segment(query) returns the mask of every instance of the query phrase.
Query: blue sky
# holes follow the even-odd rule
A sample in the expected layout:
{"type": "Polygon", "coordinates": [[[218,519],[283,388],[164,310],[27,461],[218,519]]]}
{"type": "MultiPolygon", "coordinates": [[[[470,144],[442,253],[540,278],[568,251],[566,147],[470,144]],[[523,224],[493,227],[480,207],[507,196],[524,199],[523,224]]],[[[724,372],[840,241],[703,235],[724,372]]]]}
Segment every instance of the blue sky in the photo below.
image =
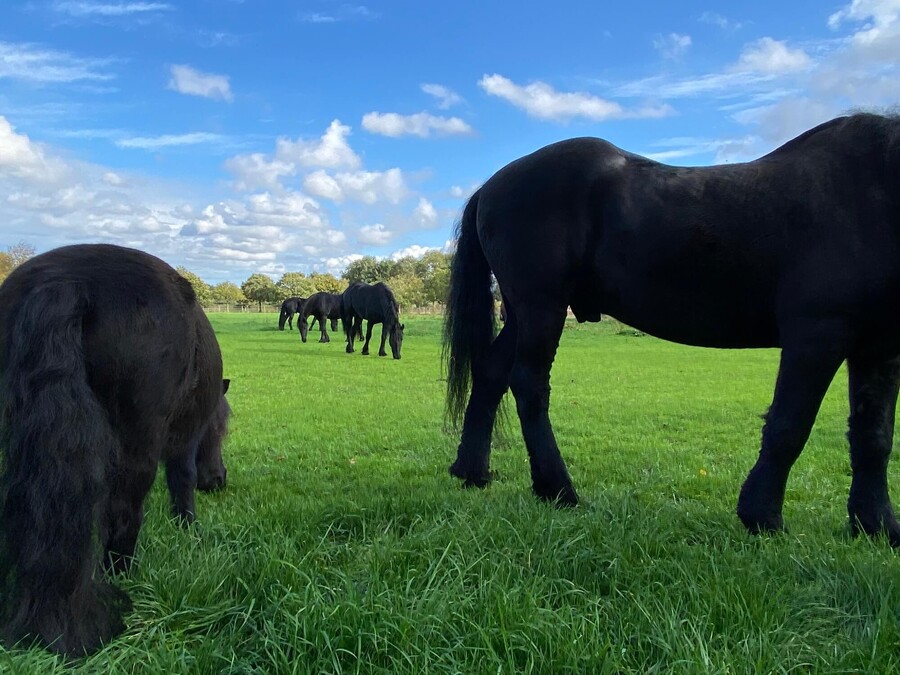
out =
{"type": "Polygon", "coordinates": [[[692,165],[750,160],[817,123],[852,109],[894,107],[900,100],[900,0],[760,1],[752,3],[563,1],[559,2],[375,2],[239,0],[4,0],[0,13],[0,248],[25,240],[41,251],[68,243],[102,241],[138,247],[197,272],[209,282],[241,281],[254,272],[339,271],[356,255],[397,256],[447,246],[464,198],[501,166],[548,143],[587,134],[668,163],[692,165]]]}

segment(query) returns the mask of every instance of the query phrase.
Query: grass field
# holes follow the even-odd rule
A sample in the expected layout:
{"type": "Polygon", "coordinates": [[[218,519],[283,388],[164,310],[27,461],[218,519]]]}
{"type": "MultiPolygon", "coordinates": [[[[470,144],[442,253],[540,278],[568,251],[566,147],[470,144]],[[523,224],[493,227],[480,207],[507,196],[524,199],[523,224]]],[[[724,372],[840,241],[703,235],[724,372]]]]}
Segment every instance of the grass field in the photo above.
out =
{"type": "MultiPolygon", "coordinates": [[[[839,372],[787,488],[786,535],[759,539],[746,534],[734,513],[738,490],[757,453],[762,414],[770,401],[778,354],[772,350],[719,351],[682,347],[623,330],[617,324],[567,325],[552,376],[551,417],[583,505],[574,510],[556,510],[531,498],[525,449],[516,425],[495,443],[493,465],[500,479],[484,491],[462,490],[446,471],[456,452],[457,435],[442,431],[443,384],[440,379],[440,318],[407,318],[403,360],[346,354],[339,336],[330,344],[300,343],[296,333],[278,332],[274,315],[212,315],[223,350],[234,414],[226,450],[229,484],[224,493],[198,497],[198,526],[185,532],[169,521],[162,480],[152,493],[134,572],[119,581],[135,602],[126,633],[95,656],[71,666],[40,650],[0,652],[0,671],[19,673],[85,672],[312,673],[521,673],[887,671],[900,667],[900,561],[884,542],[849,538],[845,508],[848,486],[846,372],[839,372]]],[[[894,464],[890,481],[900,496],[894,464]]]]}

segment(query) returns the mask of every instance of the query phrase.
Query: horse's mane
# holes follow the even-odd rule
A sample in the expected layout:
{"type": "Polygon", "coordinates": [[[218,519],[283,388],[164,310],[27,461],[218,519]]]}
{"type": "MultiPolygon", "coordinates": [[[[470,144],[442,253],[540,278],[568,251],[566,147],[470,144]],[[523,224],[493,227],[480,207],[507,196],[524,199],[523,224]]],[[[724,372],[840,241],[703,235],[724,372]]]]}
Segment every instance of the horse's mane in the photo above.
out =
{"type": "Polygon", "coordinates": [[[826,121],[802,133],[798,136],[786,142],[765,156],[769,156],[793,151],[812,142],[818,141],[820,136],[829,133],[841,133],[845,131],[865,127],[870,130],[891,133],[898,133],[900,124],[900,114],[893,112],[885,114],[863,111],[856,111],[849,114],[826,121]]]}

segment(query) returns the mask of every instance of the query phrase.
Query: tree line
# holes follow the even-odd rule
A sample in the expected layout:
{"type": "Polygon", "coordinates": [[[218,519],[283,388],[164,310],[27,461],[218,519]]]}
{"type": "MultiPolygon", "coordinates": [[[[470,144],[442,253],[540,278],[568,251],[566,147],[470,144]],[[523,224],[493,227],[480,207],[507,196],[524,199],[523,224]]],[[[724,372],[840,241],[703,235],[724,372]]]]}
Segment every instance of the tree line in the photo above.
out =
{"type": "MultiPolygon", "coordinates": [[[[352,282],[374,283],[382,281],[389,285],[402,308],[422,307],[444,302],[448,292],[452,255],[436,251],[431,251],[418,258],[409,256],[394,260],[365,256],[350,263],[339,278],[329,273],[286,272],[276,281],[266,274],[254,273],[239,285],[227,281],[212,285],[206,282],[198,275],[182,266],[175,268],[192,286],[201,305],[207,307],[214,305],[239,306],[255,303],[261,312],[264,303],[279,304],[288,297],[307,297],[318,291],[341,293],[352,282]]],[[[0,252],[0,283],[16,267],[35,254],[35,249],[23,241],[0,252]]]]}

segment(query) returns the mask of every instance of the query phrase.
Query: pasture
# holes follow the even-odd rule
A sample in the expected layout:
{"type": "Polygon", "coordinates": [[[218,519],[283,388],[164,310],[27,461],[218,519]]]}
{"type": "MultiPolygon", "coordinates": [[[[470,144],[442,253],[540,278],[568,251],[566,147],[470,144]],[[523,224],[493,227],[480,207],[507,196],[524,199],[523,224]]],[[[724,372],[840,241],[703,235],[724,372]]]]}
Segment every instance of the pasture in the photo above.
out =
{"type": "MultiPolygon", "coordinates": [[[[439,317],[407,317],[402,360],[345,354],[342,340],[301,344],[297,332],[277,331],[277,314],[213,314],[211,318],[222,347],[233,415],[225,453],[229,487],[217,495],[197,494],[197,525],[186,532],[170,522],[162,476],[152,492],[133,573],[118,580],[135,602],[126,633],[89,659],[68,663],[42,650],[0,652],[0,671],[23,673],[84,672],[308,673],[761,672],[800,670],[888,672],[900,665],[900,562],[885,542],[849,538],[846,513],[848,484],[846,371],[842,367],[823,404],[811,437],[788,482],[784,536],[751,537],[734,513],[739,487],[758,454],[761,415],[769,404],[778,361],[775,350],[719,351],[685,347],[643,336],[614,322],[580,325],[569,319],[552,372],[551,419],[583,504],[574,509],[555,510],[531,497],[526,453],[516,423],[495,440],[492,467],[500,476],[486,491],[464,490],[448,474],[459,436],[442,430],[444,384],[441,380],[439,317]]],[[[889,476],[896,495],[900,488],[895,462],[889,476]]]]}

